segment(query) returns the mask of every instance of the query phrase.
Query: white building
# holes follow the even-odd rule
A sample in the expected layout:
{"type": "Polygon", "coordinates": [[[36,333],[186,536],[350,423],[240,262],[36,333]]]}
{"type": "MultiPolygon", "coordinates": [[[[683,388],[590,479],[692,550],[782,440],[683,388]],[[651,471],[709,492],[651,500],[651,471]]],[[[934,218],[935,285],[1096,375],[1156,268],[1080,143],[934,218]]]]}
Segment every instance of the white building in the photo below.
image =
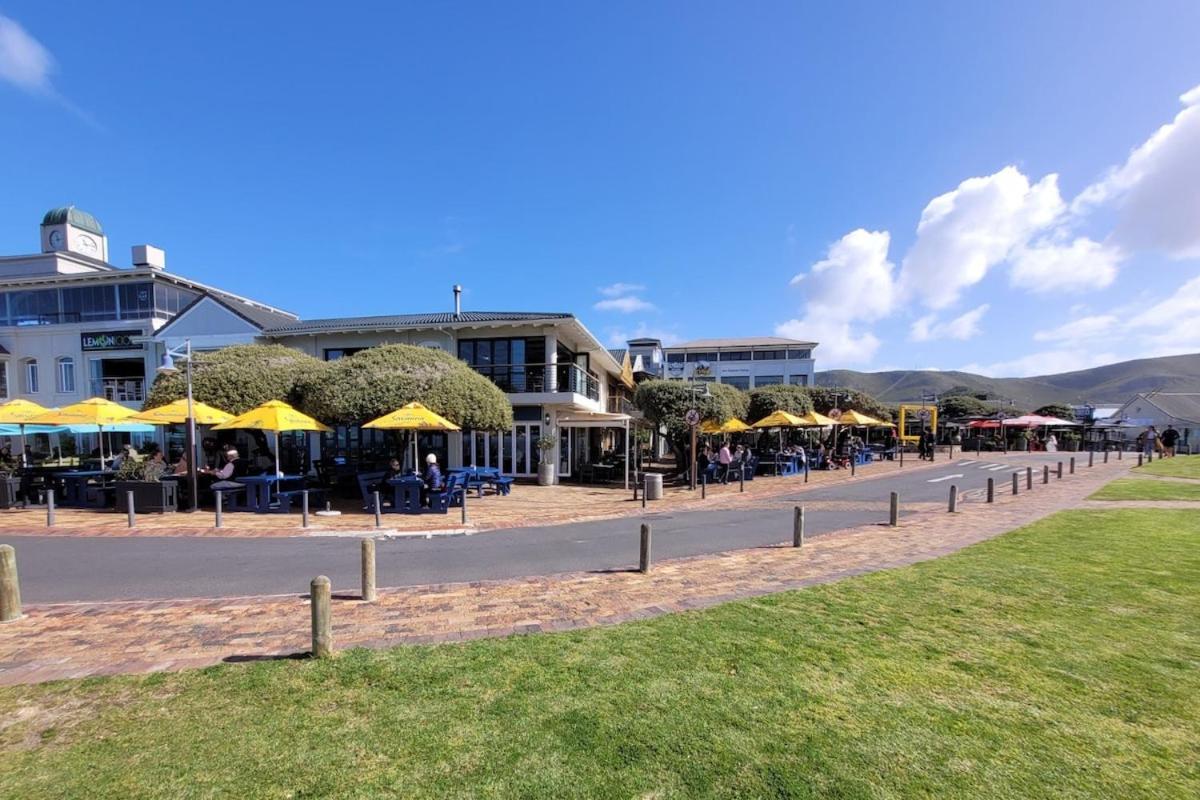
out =
{"type": "Polygon", "coordinates": [[[1196,436],[1200,436],[1200,392],[1187,393],[1173,392],[1138,393],[1118,409],[1109,419],[1130,431],[1128,438],[1133,438],[1153,424],[1160,433],[1169,426],[1173,426],[1180,434],[1179,447],[1184,453],[1193,451],[1197,446],[1196,436]]]}
{"type": "Polygon", "coordinates": [[[813,385],[815,373],[813,351],[818,343],[777,337],[729,338],[700,339],[662,348],[664,364],[663,378],[701,381],[713,381],[728,384],[744,390],[775,384],[813,385]]]}

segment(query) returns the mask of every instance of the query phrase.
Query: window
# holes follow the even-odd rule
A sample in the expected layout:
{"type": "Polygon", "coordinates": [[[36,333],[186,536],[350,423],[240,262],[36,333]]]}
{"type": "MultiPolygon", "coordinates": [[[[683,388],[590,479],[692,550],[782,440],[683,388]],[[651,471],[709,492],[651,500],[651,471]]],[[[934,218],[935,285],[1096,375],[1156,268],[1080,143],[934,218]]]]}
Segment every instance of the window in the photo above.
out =
{"type": "Polygon", "coordinates": [[[330,349],[328,348],[324,350],[324,361],[332,361],[351,356],[367,348],[342,348],[330,349]]]}
{"type": "Polygon", "coordinates": [[[720,352],[720,361],[740,361],[751,360],[751,351],[729,351],[729,352],[720,352]]]}
{"type": "Polygon", "coordinates": [[[786,350],[755,350],[753,356],[754,360],[784,360],[786,357],[786,350]]]}
{"type": "Polygon", "coordinates": [[[808,375],[793,375],[789,377],[789,383],[793,385],[804,386],[808,385],[808,375]]]}
{"type": "Polygon", "coordinates": [[[666,359],[667,363],[684,363],[685,359],[685,354],[681,352],[670,352],[666,354],[666,359]]]}
{"type": "Polygon", "coordinates": [[[764,375],[755,377],[755,387],[783,384],[783,375],[764,375]]]}
{"type": "Polygon", "coordinates": [[[786,356],[790,359],[812,359],[812,353],[811,349],[789,349],[786,356]]]}
{"type": "Polygon", "coordinates": [[[24,363],[24,375],[25,381],[23,389],[26,394],[35,394],[39,392],[39,386],[38,363],[36,359],[27,359],[24,363]]]}
{"type": "Polygon", "coordinates": [[[154,308],[157,316],[173,317],[194,300],[197,295],[190,291],[176,286],[155,282],[154,287],[154,308]]]}
{"type": "Polygon", "coordinates": [[[57,391],[60,393],[75,393],[75,363],[72,357],[62,357],[57,360],[57,391]]]}
{"type": "Polygon", "coordinates": [[[750,387],[750,380],[748,376],[725,376],[721,378],[721,382],[741,390],[748,390],[750,387]]]}
{"type": "Polygon", "coordinates": [[[62,293],[62,313],[64,322],[117,320],[116,297],[116,288],[112,285],[94,285],[63,288],[62,293]]]}
{"type": "Polygon", "coordinates": [[[0,399],[6,400],[9,399],[8,384],[8,362],[6,361],[0,361],[0,399]]]}
{"type": "Polygon", "coordinates": [[[11,324],[23,326],[28,325],[39,325],[54,324],[58,322],[59,306],[59,294],[57,289],[46,290],[18,291],[9,294],[11,324]]]}
{"type": "Polygon", "coordinates": [[[126,283],[118,285],[118,293],[121,319],[143,319],[150,318],[153,314],[154,303],[153,284],[148,282],[142,283],[126,283]]]}
{"type": "Polygon", "coordinates": [[[718,359],[718,354],[715,352],[690,352],[686,354],[686,359],[688,363],[707,362],[716,362],[718,359]]]}

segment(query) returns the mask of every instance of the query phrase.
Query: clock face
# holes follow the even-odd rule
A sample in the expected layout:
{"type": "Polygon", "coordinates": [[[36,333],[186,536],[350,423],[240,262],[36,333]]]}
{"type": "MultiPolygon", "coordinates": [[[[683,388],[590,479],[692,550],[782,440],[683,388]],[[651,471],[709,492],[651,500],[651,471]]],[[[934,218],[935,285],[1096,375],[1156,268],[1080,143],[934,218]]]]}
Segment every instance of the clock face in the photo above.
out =
{"type": "Polygon", "coordinates": [[[97,252],[98,248],[97,242],[91,237],[87,235],[83,235],[79,237],[79,244],[82,250],[88,253],[93,253],[97,252]]]}
{"type": "Polygon", "coordinates": [[[55,230],[50,233],[48,241],[51,247],[56,249],[61,247],[63,243],[63,234],[61,230],[55,230]]]}

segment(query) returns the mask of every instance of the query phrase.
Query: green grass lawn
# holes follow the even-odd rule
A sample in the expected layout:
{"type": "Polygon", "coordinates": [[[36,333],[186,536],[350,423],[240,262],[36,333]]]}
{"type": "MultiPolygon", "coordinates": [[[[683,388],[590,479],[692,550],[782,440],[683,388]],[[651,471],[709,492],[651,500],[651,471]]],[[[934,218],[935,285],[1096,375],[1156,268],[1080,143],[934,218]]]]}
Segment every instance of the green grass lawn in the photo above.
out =
{"type": "Polygon", "coordinates": [[[1191,500],[1200,501],[1200,481],[1195,483],[1176,481],[1152,480],[1136,478],[1120,478],[1106,485],[1092,495],[1089,499],[1100,500],[1191,500]]]}
{"type": "Polygon", "coordinates": [[[806,590],[609,628],[441,646],[346,652],[334,660],[230,665],[183,673],[0,689],[0,797],[174,798],[455,797],[604,798],[785,797],[884,798],[1179,798],[1200,796],[1200,517],[1184,510],[1072,511],[940,560],[806,590]]]}
{"type": "Polygon", "coordinates": [[[1165,459],[1159,459],[1135,469],[1142,473],[1159,476],[1197,479],[1200,480],[1200,455],[1188,455],[1165,459]]]}

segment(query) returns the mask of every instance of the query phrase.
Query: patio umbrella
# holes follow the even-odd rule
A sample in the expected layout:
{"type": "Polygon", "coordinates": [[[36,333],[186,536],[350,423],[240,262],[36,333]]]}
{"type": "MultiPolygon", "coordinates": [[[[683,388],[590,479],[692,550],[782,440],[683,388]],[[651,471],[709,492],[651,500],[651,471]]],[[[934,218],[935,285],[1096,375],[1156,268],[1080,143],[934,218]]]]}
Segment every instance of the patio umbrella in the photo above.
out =
{"type": "Polygon", "coordinates": [[[30,401],[22,399],[14,399],[0,405],[0,424],[18,425],[20,435],[22,451],[22,465],[27,464],[25,434],[25,425],[34,418],[46,413],[48,409],[30,401]]]}
{"type": "Polygon", "coordinates": [[[710,434],[735,433],[740,433],[751,430],[751,426],[734,417],[721,423],[711,420],[704,422],[699,429],[701,433],[710,434]]]}
{"type": "Polygon", "coordinates": [[[855,410],[847,410],[842,413],[838,420],[839,424],[854,426],[883,426],[890,425],[890,422],[885,422],[857,411],[855,410]]]}
{"type": "Polygon", "coordinates": [[[815,411],[811,411],[797,418],[800,420],[799,427],[825,427],[837,425],[838,421],[824,415],[815,411]]]}
{"type": "MultiPolygon", "coordinates": [[[[132,419],[157,425],[180,424],[187,422],[188,410],[187,399],[180,399],[159,407],[145,410],[135,415],[132,419]]],[[[235,415],[193,400],[193,415],[197,425],[216,425],[233,420],[235,415]]]]}
{"type": "MultiPolygon", "coordinates": [[[[419,402],[411,402],[398,409],[364,424],[363,428],[387,430],[427,431],[461,431],[459,426],[432,411],[419,402]]],[[[420,469],[417,463],[416,442],[414,437],[414,469],[420,469]]]]}
{"type": "Polygon", "coordinates": [[[106,429],[112,431],[117,424],[129,422],[130,418],[136,414],[134,410],[100,397],[93,397],[84,401],[48,411],[30,421],[38,424],[76,426],[96,426],[96,430],[99,434],[101,463],[104,464],[103,435],[106,429]]]}
{"type": "Polygon", "coordinates": [[[270,431],[274,434],[275,450],[276,474],[280,473],[279,464],[279,432],[296,430],[328,432],[332,429],[281,401],[272,400],[229,420],[213,426],[212,430],[221,430],[244,429],[270,431]]]}
{"type": "Polygon", "coordinates": [[[801,417],[782,410],[777,410],[766,417],[754,423],[751,427],[758,429],[790,427],[802,427],[806,424],[801,417]]]}

